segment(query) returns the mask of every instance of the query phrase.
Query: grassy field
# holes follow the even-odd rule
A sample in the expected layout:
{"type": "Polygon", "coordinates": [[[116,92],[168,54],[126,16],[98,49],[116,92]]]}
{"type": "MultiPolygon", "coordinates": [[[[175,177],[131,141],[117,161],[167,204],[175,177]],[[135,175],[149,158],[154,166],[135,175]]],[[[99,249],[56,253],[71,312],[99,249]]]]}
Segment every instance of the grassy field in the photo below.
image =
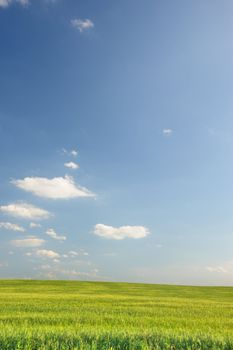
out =
{"type": "Polygon", "coordinates": [[[0,280],[0,350],[22,349],[29,350],[48,350],[83,349],[107,350],[150,349],[185,349],[189,350],[200,349],[233,349],[233,288],[225,287],[190,287],[136,284],[56,281],[36,281],[0,280]]]}

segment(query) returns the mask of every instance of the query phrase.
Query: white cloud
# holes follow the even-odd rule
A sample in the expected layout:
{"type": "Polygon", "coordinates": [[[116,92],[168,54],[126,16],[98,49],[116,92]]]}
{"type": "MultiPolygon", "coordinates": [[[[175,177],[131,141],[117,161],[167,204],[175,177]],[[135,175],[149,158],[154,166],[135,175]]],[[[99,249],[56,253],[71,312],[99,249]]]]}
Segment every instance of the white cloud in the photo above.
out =
{"type": "Polygon", "coordinates": [[[70,156],[77,157],[78,153],[78,151],[74,149],[70,151],[64,148],[62,150],[63,155],[64,154],[70,156]]]}
{"type": "Polygon", "coordinates": [[[81,249],[77,251],[70,251],[68,252],[68,256],[72,257],[81,256],[87,256],[89,255],[85,250],[81,249]]]}
{"type": "Polygon", "coordinates": [[[0,7],[6,8],[13,3],[17,3],[16,2],[23,6],[25,6],[29,5],[29,0],[0,0],[0,7]]]}
{"type": "Polygon", "coordinates": [[[45,242],[45,240],[44,239],[40,239],[35,237],[30,237],[28,238],[16,240],[12,240],[11,243],[13,245],[16,247],[22,248],[27,247],[38,247],[44,244],[45,242]]]}
{"type": "Polygon", "coordinates": [[[212,272],[223,273],[227,273],[228,271],[227,269],[221,266],[211,267],[212,266],[207,266],[206,269],[207,271],[212,272]]]}
{"type": "Polygon", "coordinates": [[[2,228],[8,230],[22,232],[26,231],[25,230],[24,228],[16,224],[11,223],[7,222],[0,222],[0,229],[2,228]]]}
{"type": "Polygon", "coordinates": [[[117,227],[108,226],[103,224],[96,224],[94,228],[94,234],[95,234],[101,237],[109,239],[121,240],[127,238],[139,239],[142,238],[146,237],[150,232],[149,231],[146,227],[142,226],[122,226],[117,228],[117,227]]]}
{"type": "Polygon", "coordinates": [[[33,255],[32,252],[29,252],[25,253],[25,256],[30,257],[33,255]]]}
{"type": "Polygon", "coordinates": [[[73,162],[67,162],[63,164],[65,165],[64,166],[71,169],[75,170],[79,168],[79,165],[77,163],[73,162]]]}
{"type": "Polygon", "coordinates": [[[71,150],[70,154],[75,157],[78,155],[78,151],[74,149],[72,150],[71,150]]]}
{"type": "Polygon", "coordinates": [[[60,263],[60,260],[58,259],[54,259],[53,262],[56,263],[60,263]]]}
{"type": "Polygon", "coordinates": [[[39,208],[27,203],[22,202],[20,203],[14,203],[2,206],[0,206],[0,212],[2,212],[6,214],[11,215],[15,217],[18,217],[26,219],[32,219],[36,220],[37,219],[46,219],[50,217],[51,215],[49,212],[43,209],[39,208]]]}
{"type": "Polygon", "coordinates": [[[163,134],[169,136],[173,133],[173,130],[169,128],[165,129],[163,129],[163,134]]]}
{"type": "Polygon", "coordinates": [[[4,7],[4,8],[8,7],[11,3],[11,0],[0,0],[0,7],[4,7]]]}
{"type": "Polygon", "coordinates": [[[56,233],[54,229],[51,228],[47,230],[46,233],[48,235],[52,238],[56,240],[60,240],[62,241],[66,240],[66,236],[60,236],[56,233]]]}
{"type": "Polygon", "coordinates": [[[222,264],[211,266],[207,266],[206,265],[205,270],[211,273],[225,274],[232,275],[233,277],[233,260],[229,261],[227,261],[220,263],[222,264]]]}
{"type": "Polygon", "coordinates": [[[79,255],[78,252],[74,251],[70,251],[69,250],[68,255],[74,257],[79,255]]]}
{"type": "Polygon", "coordinates": [[[72,27],[76,28],[77,29],[81,32],[84,32],[82,31],[90,29],[94,27],[94,23],[89,19],[83,19],[85,20],[79,19],[72,19],[70,22],[72,27]]]}
{"type": "Polygon", "coordinates": [[[37,223],[32,222],[29,224],[30,228],[40,228],[41,226],[41,225],[37,223]]]}
{"type": "Polygon", "coordinates": [[[80,197],[92,197],[95,195],[84,187],[77,185],[72,177],[67,175],[64,177],[56,177],[51,179],[40,177],[27,177],[21,180],[13,180],[11,181],[15,186],[28,192],[30,192],[40,197],[54,199],[66,199],[80,197]]]}
{"type": "Polygon", "coordinates": [[[56,259],[60,257],[60,255],[56,252],[52,250],[49,250],[43,249],[41,250],[37,250],[36,253],[37,256],[43,258],[56,259]]]}

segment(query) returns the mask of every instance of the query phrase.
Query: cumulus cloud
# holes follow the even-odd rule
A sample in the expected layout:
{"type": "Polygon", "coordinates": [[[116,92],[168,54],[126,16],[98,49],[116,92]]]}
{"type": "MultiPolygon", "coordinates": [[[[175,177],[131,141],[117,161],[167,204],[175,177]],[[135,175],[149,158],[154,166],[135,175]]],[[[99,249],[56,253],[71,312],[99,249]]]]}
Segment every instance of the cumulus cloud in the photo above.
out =
{"type": "Polygon", "coordinates": [[[26,238],[24,239],[12,240],[11,243],[13,246],[21,248],[34,247],[38,247],[44,244],[45,242],[45,240],[44,239],[40,239],[32,236],[33,237],[26,238]]]}
{"type": "Polygon", "coordinates": [[[24,228],[16,224],[11,223],[7,222],[0,222],[0,228],[13,231],[24,232],[25,230],[24,228]]]}
{"type": "Polygon", "coordinates": [[[77,185],[72,177],[67,175],[64,177],[56,177],[51,179],[40,177],[27,177],[21,180],[12,180],[12,182],[15,186],[28,192],[30,192],[40,197],[54,199],[65,199],[81,197],[92,197],[95,195],[84,187],[77,185]]]}
{"type": "Polygon", "coordinates": [[[36,253],[37,256],[43,258],[56,259],[60,257],[60,255],[56,252],[52,250],[49,250],[43,249],[41,250],[37,250],[36,253]]]}
{"type": "Polygon", "coordinates": [[[14,203],[6,205],[0,206],[0,212],[2,212],[6,214],[11,215],[15,217],[20,217],[20,218],[37,220],[38,219],[46,219],[50,217],[52,215],[47,211],[45,210],[24,202],[20,202],[18,203],[14,203]]]}
{"type": "Polygon", "coordinates": [[[79,165],[77,163],[73,162],[66,162],[65,164],[64,162],[64,166],[73,170],[75,170],[79,168],[79,165]]]}
{"type": "Polygon", "coordinates": [[[19,3],[20,5],[25,6],[29,5],[29,0],[0,0],[0,7],[5,8],[6,8],[12,4],[15,3],[19,3]]]}
{"type": "Polygon", "coordinates": [[[29,224],[30,228],[40,228],[41,226],[41,225],[37,223],[32,222],[29,224]]]}
{"type": "Polygon", "coordinates": [[[66,236],[62,236],[58,235],[54,229],[52,228],[51,228],[47,230],[46,233],[48,235],[52,238],[56,240],[58,240],[62,241],[66,240],[66,236]]]}
{"type": "Polygon", "coordinates": [[[173,132],[173,130],[169,128],[165,128],[167,129],[163,129],[163,134],[167,136],[170,136],[173,132]]]}
{"type": "Polygon", "coordinates": [[[70,22],[72,27],[79,30],[81,32],[85,31],[86,30],[90,29],[94,27],[94,23],[89,19],[83,19],[85,20],[79,19],[72,19],[70,22]]]}
{"type": "Polygon", "coordinates": [[[109,239],[121,240],[127,238],[139,239],[142,238],[146,237],[150,232],[149,231],[146,227],[142,226],[125,226],[117,227],[109,226],[102,224],[96,224],[94,228],[94,234],[95,234],[101,237],[109,239]]]}

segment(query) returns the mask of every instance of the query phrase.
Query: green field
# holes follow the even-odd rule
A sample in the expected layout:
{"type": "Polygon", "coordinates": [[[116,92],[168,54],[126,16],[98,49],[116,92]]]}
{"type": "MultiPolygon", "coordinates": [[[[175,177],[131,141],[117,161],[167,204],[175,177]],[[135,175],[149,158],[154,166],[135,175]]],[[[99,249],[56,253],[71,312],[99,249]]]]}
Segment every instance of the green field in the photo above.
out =
{"type": "Polygon", "coordinates": [[[24,349],[28,350],[87,349],[103,350],[108,349],[115,350],[138,349],[233,349],[233,288],[227,287],[192,287],[138,284],[89,282],[51,281],[37,281],[1,280],[0,285],[0,350],[24,349]]]}

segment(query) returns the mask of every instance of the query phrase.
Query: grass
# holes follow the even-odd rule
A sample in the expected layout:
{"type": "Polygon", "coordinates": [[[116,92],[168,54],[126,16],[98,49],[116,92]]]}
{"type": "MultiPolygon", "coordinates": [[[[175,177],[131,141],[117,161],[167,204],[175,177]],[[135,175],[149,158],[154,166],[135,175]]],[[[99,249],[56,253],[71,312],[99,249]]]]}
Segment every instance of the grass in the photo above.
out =
{"type": "Polygon", "coordinates": [[[147,350],[151,349],[160,350],[203,350],[207,349],[222,350],[228,350],[233,349],[233,288],[227,287],[194,287],[115,283],[89,282],[48,281],[0,280],[0,350],[7,350],[79,350],[147,350]]]}

